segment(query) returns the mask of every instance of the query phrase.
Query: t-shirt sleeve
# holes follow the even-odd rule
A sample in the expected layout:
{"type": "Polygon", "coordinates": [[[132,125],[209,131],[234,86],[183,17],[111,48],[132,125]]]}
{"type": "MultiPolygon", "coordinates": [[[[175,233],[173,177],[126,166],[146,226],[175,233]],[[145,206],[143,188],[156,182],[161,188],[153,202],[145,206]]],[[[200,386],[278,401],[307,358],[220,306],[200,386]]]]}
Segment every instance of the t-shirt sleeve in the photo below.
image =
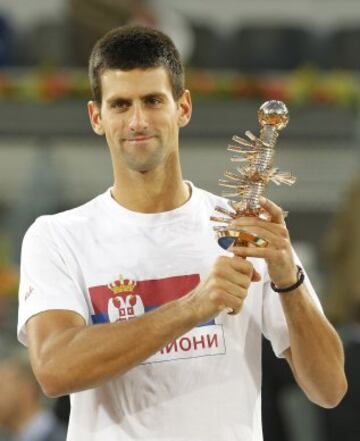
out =
{"type": "MultiPolygon", "coordinates": [[[[289,336],[286,321],[280,299],[280,295],[272,290],[268,274],[264,284],[262,319],[263,325],[263,334],[271,343],[274,352],[277,357],[283,357],[286,349],[290,347],[289,336]]],[[[318,297],[311,283],[305,270],[303,268],[305,275],[304,283],[312,300],[318,309],[323,313],[322,307],[318,297]]],[[[293,250],[296,264],[302,267],[302,265],[294,250],[293,250]]],[[[290,293],[282,295],[292,295],[290,293]]]]}
{"type": "Polygon", "coordinates": [[[24,237],[21,254],[19,297],[18,327],[17,331],[19,341],[27,347],[26,323],[33,316],[41,312],[49,310],[69,310],[79,313],[85,320],[87,324],[89,320],[89,312],[86,300],[80,287],[72,275],[64,256],[52,233],[51,227],[50,216],[45,216],[36,220],[34,224],[30,227],[24,237]]]}

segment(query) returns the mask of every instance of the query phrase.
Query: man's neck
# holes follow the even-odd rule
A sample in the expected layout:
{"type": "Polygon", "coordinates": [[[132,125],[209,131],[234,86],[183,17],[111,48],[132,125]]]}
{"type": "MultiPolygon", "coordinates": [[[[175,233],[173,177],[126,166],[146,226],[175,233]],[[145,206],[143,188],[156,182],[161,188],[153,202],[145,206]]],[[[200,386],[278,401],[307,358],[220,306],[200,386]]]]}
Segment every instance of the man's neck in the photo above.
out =
{"type": "Polygon", "coordinates": [[[190,198],[191,190],[189,186],[183,181],[180,170],[178,169],[171,173],[167,173],[163,171],[152,171],[145,173],[140,173],[134,172],[119,176],[115,181],[112,192],[113,198],[122,206],[132,211],[147,213],[157,213],[172,210],[182,205],[190,198]]]}

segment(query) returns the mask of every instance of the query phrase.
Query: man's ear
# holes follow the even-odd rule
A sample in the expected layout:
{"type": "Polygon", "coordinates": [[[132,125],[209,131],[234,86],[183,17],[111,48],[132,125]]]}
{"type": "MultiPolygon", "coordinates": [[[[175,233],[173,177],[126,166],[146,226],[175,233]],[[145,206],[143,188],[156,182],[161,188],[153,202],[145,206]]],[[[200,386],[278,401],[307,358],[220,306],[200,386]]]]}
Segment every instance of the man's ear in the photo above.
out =
{"type": "Polygon", "coordinates": [[[94,131],[97,135],[104,135],[104,130],[102,125],[101,114],[101,110],[97,103],[94,101],[89,101],[87,105],[90,122],[92,127],[94,131]]]}
{"type": "Polygon", "coordinates": [[[179,127],[185,127],[189,122],[191,118],[192,112],[192,104],[191,95],[189,90],[185,90],[183,94],[179,99],[178,103],[180,112],[178,120],[179,127]]]}

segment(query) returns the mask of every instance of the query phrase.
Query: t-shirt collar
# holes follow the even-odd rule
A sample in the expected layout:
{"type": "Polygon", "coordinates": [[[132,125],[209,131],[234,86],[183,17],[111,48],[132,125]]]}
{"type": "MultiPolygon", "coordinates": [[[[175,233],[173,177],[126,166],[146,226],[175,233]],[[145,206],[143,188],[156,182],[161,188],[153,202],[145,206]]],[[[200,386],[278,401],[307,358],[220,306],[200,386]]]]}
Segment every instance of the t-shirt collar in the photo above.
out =
{"type": "Polygon", "coordinates": [[[118,203],[112,196],[112,186],[104,194],[107,206],[111,211],[113,215],[119,217],[122,221],[143,224],[154,224],[158,225],[160,224],[171,223],[182,220],[193,213],[194,208],[199,204],[199,190],[189,181],[185,181],[189,186],[191,190],[190,198],[182,205],[174,209],[168,211],[157,213],[143,213],[130,210],[118,203]]]}

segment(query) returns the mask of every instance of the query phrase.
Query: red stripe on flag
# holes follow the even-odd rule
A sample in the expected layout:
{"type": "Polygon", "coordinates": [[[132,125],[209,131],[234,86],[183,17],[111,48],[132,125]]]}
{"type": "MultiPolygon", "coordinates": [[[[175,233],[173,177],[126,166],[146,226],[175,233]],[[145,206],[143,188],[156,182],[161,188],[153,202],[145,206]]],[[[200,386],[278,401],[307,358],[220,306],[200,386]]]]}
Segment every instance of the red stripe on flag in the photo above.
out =
{"type": "MultiPolygon", "coordinates": [[[[120,296],[124,298],[130,294],[137,294],[140,296],[145,307],[154,306],[159,306],[170,301],[180,298],[191,291],[198,285],[200,278],[198,274],[192,274],[190,275],[177,276],[167,278],[141,281],[137,282],[133,291],[118,293],[120,294],[113,293],[106,285],[91,287],[89,289],[90,296],[95,314],[107,312],[109,299],[113,297],[120,296]]],[[[125,279],[125,284],[129,281],[125,279]]],[[[118,279],[115,283],[119,283],[118,279]]]]}

